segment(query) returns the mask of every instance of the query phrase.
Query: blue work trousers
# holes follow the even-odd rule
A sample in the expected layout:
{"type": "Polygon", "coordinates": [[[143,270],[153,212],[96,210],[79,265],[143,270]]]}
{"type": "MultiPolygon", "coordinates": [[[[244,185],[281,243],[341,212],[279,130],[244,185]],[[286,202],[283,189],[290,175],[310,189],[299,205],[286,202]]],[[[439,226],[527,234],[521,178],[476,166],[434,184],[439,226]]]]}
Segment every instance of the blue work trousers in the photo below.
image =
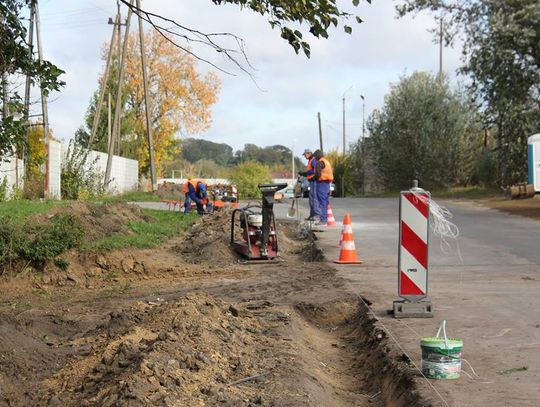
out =
{"type": "Polygon", "coordinates": [[[317,192],[317,184],[319,183],[313,180],[310,180],[309,200],[310,210],[310,217],[320,217],[321,215],[321,211],[319,206],[319,202],[317,192]]]}
{"type": "Polygon", "coordinates": [[[197,212],[200,214],[204,213],[204,207],[202,201],[198,195],[194,192],[189,192],[185,194],[184,213],[189,213],[189,212],[191,208],[191,201],[195,202],[197,206],[197,212]]]}
{"type": "Polygon", "coordinates": [[[330,182],[317,182],[317,195],[318,203],[320,210],[320,217],[321,223],[327,223],[327,212],[330,194],[330,182]]]}

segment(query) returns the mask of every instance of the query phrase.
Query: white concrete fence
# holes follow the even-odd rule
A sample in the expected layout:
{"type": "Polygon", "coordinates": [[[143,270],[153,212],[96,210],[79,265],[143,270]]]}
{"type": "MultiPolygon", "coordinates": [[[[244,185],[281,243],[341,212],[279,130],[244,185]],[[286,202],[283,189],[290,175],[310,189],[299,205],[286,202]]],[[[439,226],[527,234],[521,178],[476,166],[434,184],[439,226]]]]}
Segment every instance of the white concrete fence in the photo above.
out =
{"type": "MultiPolygon", "coordinates": [[[[122,193],[137,189],[139,181],[138,161],[118,156],[113,156],[109,186],[108,191],[113,194],[122,193]]],[[[47,147],[47,153],[48,159],[45,167],[46,179],[45,183],[46,195],[49,199],[61,199],[61,174],[62,162],[66,159],[67,149],[63,147],[61,143],[56,141],[49,141],[47,147]]],[[[24,161],[13,157],[0,157],[0,184],[6,180],[7,184],[7,189],[6,193],[7,197],[11,196],[15,188],[22,189],[24,185],[24,161]]],[[[108,156],[106,153],[91,151],[87,161],[88,170],[93,164],[93,169],[104,176],[106,168],[108,156]]]]}

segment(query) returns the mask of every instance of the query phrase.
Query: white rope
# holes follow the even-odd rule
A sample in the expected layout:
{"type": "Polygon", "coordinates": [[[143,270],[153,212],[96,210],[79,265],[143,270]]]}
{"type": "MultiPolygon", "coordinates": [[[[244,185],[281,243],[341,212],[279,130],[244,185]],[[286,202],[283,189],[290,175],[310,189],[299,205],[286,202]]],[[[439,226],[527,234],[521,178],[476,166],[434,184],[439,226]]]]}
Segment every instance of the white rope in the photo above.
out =
{"type": "Polygon", "coordinates": [[[459,227],[451,221],[453,215],[449,209],[444,206],[439,205],[435,200],[433,200],[427,192],[421,188],[416,188],[409,191],[414,195],[416,199],[426,204],[429,208],[430,224],[434,234],[440,237],[441,241],[440,245],[442,253],[446,253],[452,246],[447,239],[455,240],[456,244],[457,252],[461,262],[463,265],[463,261],[458,241],[459,233],[459,227]]]}

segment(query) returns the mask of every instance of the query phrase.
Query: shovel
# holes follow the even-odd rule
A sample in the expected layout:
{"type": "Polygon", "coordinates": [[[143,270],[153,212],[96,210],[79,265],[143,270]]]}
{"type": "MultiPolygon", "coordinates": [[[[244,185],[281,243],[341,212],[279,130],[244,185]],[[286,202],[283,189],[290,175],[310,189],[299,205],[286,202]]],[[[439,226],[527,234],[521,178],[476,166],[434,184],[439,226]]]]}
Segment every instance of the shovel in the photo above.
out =
{"type": "Polygon", "coordinates": [[[292,218],[295,217],[296,213],[295,202],[296,204],[296,198],[294,198],[292,202],[292,204],[288,211],[287,216],[288,218],[292,218]]]}

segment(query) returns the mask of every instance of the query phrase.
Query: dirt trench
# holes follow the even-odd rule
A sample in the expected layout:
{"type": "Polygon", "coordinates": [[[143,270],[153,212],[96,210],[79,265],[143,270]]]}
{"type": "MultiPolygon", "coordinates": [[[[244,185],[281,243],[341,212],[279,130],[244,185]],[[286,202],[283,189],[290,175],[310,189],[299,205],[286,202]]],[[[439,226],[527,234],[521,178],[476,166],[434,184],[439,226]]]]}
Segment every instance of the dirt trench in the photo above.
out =
{"type": "Polygon", "coordinates": [[[309,262],[317,252],[309,239],[299,240],[293,224],[283,224],[280,231],[282,254],[278,262],[255,264],[237,264],[227,246],[227,216],[205,219],[186,236],[172,241],[157,251],[124,251],[88,255],[70,254],[73,266],[69,272],[45,276],[39,281],[33,279],[1,282],[5,295],[1,304],[0,325],[0,406],[284,406],[429,406],[416,390],[413,370],[388,341],[384,333],[371,318],[363,302],[347,290],[343,282],[327,262],[309,262]],[[212,245],[218,249],[219,256],[212,256],[212,245]],[[203,253],[197,260],[192,253],[203,253]],[[186,250],[188,242],[194,250],[186,250]]]}

